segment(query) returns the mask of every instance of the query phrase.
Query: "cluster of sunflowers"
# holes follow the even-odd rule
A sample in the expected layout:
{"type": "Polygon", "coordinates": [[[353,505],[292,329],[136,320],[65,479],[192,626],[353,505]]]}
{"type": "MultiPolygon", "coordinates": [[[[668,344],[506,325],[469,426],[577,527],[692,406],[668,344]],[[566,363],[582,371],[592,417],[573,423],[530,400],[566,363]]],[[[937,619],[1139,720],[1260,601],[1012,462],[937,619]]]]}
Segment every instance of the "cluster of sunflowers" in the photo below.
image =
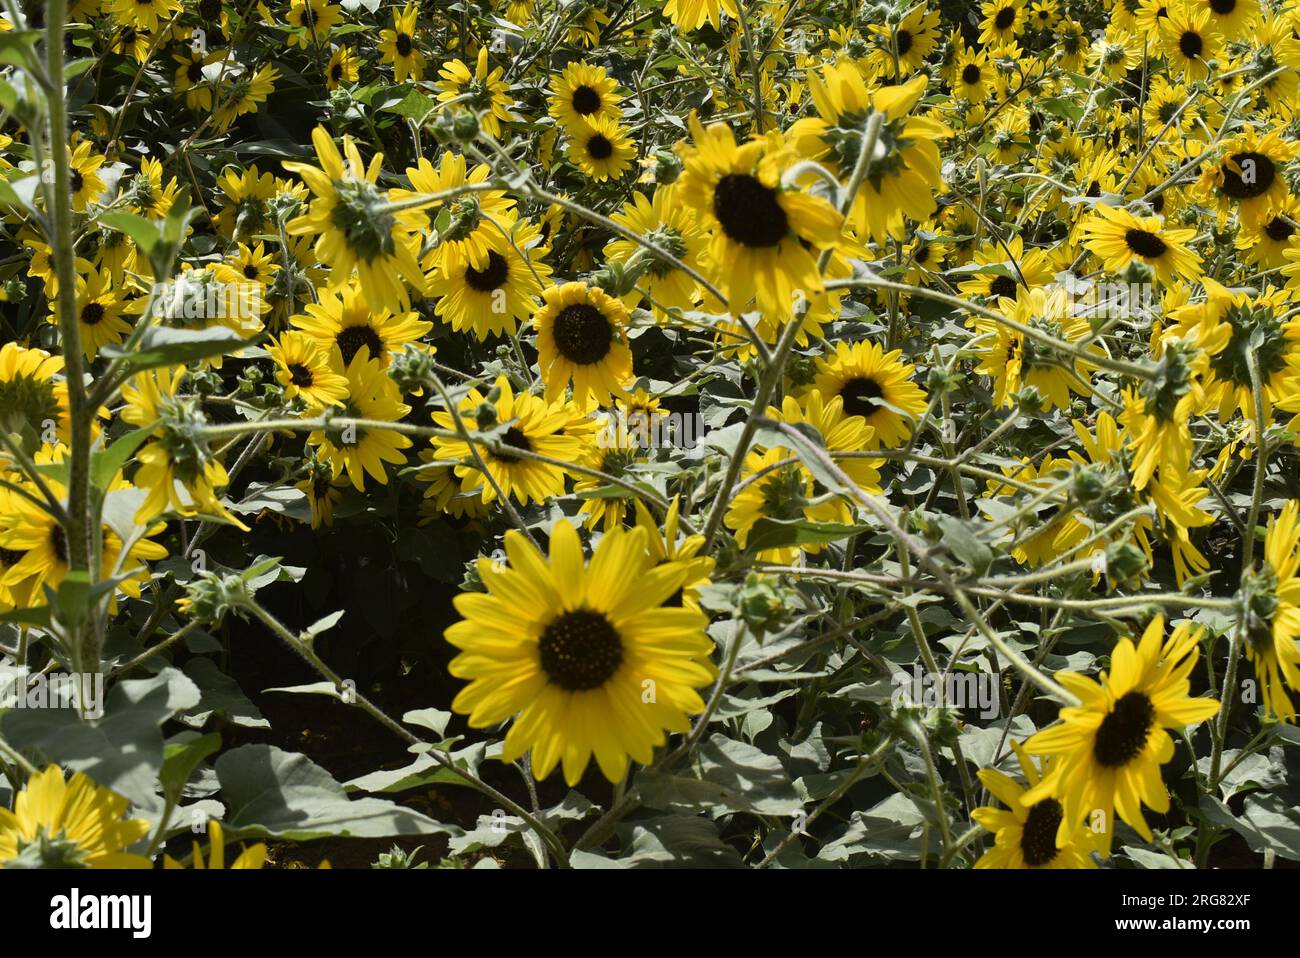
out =
{"type": "MultiPolygon", "coordinates": [[[[424,623],[429,649],[449,643],[453,719],[529,780],[519,803],[476,760],[426,741],[420,771],[479,789],[516,815],[539,864],[636,857],[626,828],[638,821],[674,853],[669,820],[706,815],[716,861],[795,867],[820,860],[1067,869],[1159,857],[1208,866],[1242,806],[1281,801],[1260,782],[1300,779],[1280,750],[1300,682],[1300,11],[1295,0],[986,0],[981,4],[774,0],[437,0],[6,0],[0,25],[10,36],[0,90],[0,664],[9,670],[174,675],[235,619],[261,623],[318,669],[330,691],[416,744],[415,735],[366,696],[346,695],[317,631],[286,628],[257,593],[276,573],[241,543],[304,535],[326,554],[356,525],[422,529],[454,563],[454,624],[424,623]],[[993,675],[1000,719],[980,721],[950,694],[953,677],[993,675]],[[535,788],[555,771],[585,795],[581,812],[542,813],[535,788]],[[888,691],[916,666],[945,689],[927,704],[888,691]],[[884,854],[872,826],[904,830],[884,854]]],[[[0,862],[145,867],[177,830],[178,792],[155,808],[80,764],[65,782],[58,749],[0,713],[0,862]]],[[[228,835],[212,822],[209,861],[220,868],[228,835]]],[[[236,867],[261,867],[268,850],[255,845],[236,867]]],[[[455,853],[496,847],[464,837],[455,853]]]]}

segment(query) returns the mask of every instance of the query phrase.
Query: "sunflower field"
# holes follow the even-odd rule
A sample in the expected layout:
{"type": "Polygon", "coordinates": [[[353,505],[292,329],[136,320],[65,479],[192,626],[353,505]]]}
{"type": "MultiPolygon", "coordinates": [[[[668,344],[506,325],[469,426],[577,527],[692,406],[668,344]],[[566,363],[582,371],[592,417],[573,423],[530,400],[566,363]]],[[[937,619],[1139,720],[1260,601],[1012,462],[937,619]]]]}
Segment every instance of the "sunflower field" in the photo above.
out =
{"type": "Polygon", "coordinates": [[[1262,0],[0,0],[0,868],[522,868],[661,867],[1015,869],[1273,868],[1300,859],[1300,1],[1262,0]]]}

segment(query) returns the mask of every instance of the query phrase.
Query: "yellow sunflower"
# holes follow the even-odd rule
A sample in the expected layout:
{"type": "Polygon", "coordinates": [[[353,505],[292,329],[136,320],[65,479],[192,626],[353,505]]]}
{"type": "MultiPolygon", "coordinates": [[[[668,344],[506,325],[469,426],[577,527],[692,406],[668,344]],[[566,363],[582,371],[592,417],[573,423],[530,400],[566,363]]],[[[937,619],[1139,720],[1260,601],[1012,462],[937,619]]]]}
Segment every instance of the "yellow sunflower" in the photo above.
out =
{"type": "MultiPolygon", "coordinates": [[[[321,459],[330,464],[334,479],[345,473],[357,491],[363,491],[367,473],[383,486],[389,482],[385,462],[401,466],[406,460],[402,451],[413,444],[408,437],[394,430],[370,427],[362,428],[354,424],[332,425],[309,434],[308,443],[316,448],[321,459]]],[[[346,368],[347,392],[339,415],[346,418],[398,422],[410,411],[410,407],[402,402],[399,389],[385,371],[384,364],[370,357],[368,347],[363,345],[346,368]]]]}
{"type": "Polygon", "coordinates": [[[276,378],[284,390],[284,397],[288,402],[300,396],[310,411],[318,412],[325,407],[342,405],[349,392],[348,379],[332,367],[328,350],[316,339],[302,331],[286,331],[266,350],[276,365],[276,378]]]}
{"type": "Polygon", "coordinates": [[[1189,676],[1200,654],[1197,647],[1202,629],[1180,622],[1166,642],[1163,614],[1155,616],[1136,646],[1130,637],[1121,638],[1112,651],[1110,672],[1102,671],[1099,682],[1074,672],[1057,672],[1056,679],[1081,700],[1080,706],[1061,708],[1061,724],[1037,733],[1024,744],[1026,752],[1055,759],[1043,781],[1027,791],[1024,801],[1033,802],[1056,796],[1065,810],[1057,831],[1057,848],[1068,845],[1079,821],[1087,820],[1099,838],[1099,852],[1108,858],[1113,841],[1115,812],[1149,842],[1153,835],[1142,814],[1143,803],[1161,814],[1169,810],[1169,797],[1159,769],[1172,758],[1175,744],[1168,731],[1194,725],[1218,713],[1218,700],[1190,697],[1189,676]]]}
{"type": "Polygon", "coordinates": [[[662,12],[682,31],[687,32],[695,30],[707,22],[716,29],[720,28],[722,12],[733,18],[740,16],[734,0],[667,0],[662,12]]]}
{"type": "Polygon", "coordinates": [[[688,569],[682,562],[656,565],[647,550],[646,531],[616,529],[604,535],[587,564],[577,532],[563,519],[551,529],[549,561],[515,529],[505,533],[508,567],[498,571],[491,560],[481,559],[477,568],[488,593],[462,593],[453,601],[463,620],[446,629],[446,640],[462,651],[449,666],[452,675],[470,682],[454,699],[452,709],[467,716],[472,728],[485,728],[515,717],[504,743],[502,759],[511,762],[531,751],[534,776],[544,779],[561,763],[569,786],[577,785],[593,754],[605,778],[618,783],[626,776],[628,759],[647,765],[668,733],[689,732],[689,716],[705,710],[699,691],[718,674],[710,661],[713,644],[705,632],[707,617],[696,609],[665,607],[665,603],[682,585],[688,569]]]}
{"type": "Polygon", "coordinates": [[[423,294],[427,292],[424,275],[418,263],[420,212],[412,211],[391,212],[386,207],[387,197],[376,186],[383,154],[375,154],[368,167],[363,165],[358,151],[350,136],[344,136],[342,155],[325,127],[315,127],[312,138],[321,167],[297,162],[283,162],[284,169],[301,176],[315,195],[308,212],[287,223],[289,235],[315,237],[314,250],[321,260],[331,265],[330,286],[342,286],[356,269],[364,298],[375,308],[397,311],[407,308],[411,299],[405,283],[423,294]]]}
{"type": "Polygon", "coordinates": [[[553,75],[550,80],[551,94],[548,104],[550,115],[571,131],[579,129],[584,121],[600,118],[618,121],[622,114],[617,93],[617,82],[608,76],[604,67],[583,62],[568,63],[561,73],[553,75]]]}
{"type": "MultiPolygon", "coordinates": [[[[472,388],[457,406],[461,420],[467,429],[476,429],[483,420],[485,408],[491,411],[491,423],[508,427],[499,439],[499,445],[570,462],[576,461],[581,447],[577,439],[563,433],[570,416],[565,404],[548,402],[540,397],[525,393],[516,394],[505,376],[501,374],[493,385],[493,400],[472,388]]],[[[518,456],[476,441],[472,453],[469,442],[459,438],[434,437],[433,444],[436,462],[454,463],[464,493],[479,491],[485,505],[495,501],[498,488],[503,496],[514,496],[522,505],[532,501],[540,504],[564,494],[565,471],[550,463],[518,456]],[[478,454],[491,477],[491,481],[481,473],[473,453],[478,454]]],[[[456,420],[449,411],[435,411],[432,416],[434,423],[445,430],[456,431],[456,420]]]]}
{"type": "Polygon", "coordinates": [[[97,868],[120,868],[143,869],[152,867],[149,858],[124,851],[148,835],[151,826],[144,819],[124,819],[129,804],[126,799],[96,784],[83,773],[77,773],[67,780],[58,765],[50,765],[45,770],[33,774],[15,798],[13,811],[0,806],[0,864],[6,867],[97,868]]]}
{"type": "Polygon", "coordinates": [[[480,340],[515,332],[521,322],[527,321],[533,313],[553,268],[537,256],[536,249],[541,232],[535,224],[524,220],[514,222],[512,235],[489,249],[481,268],[477,268],[465,259],[457,257],[447,259],[441,269],[435,271],[430,282],[430,294],[437,298],[437,314],[459,332],[473,332],[480,340]]]}
{"type": "Polygon", "coordinates": [[[1084,246],[1099,256],[1105,269],[1113,273],[1120,273],[1135,260],[1149,266],[1162,283],[1171,284],[1180,279],[1194,281],[1199,277],[1201,258],[1187,247],[1197,234],[1195,229],[1166,229],[1159,217],[1138,217],[1121,207],[1098,205],[1084,222],[1084,246]]]}
{"type": "MultiPolygon", "coordinates": [[[[122,287],[114,282],[107,272],[92,268],[83,275],[76,276],[76,307],[82,350],[86,359],[93,359],[104,345],[120,345],[132,327],[122,316],[130,310],[130,304],[121,297],[122,287]]],[[[58,302],[51,300],[49,322],[58,325],[58,302]]]]}
{"type": "Polygon", "coordinates": [[[719,286],[733,313],[743,313],[752,299],[768,317],[788,323],[797,303],[825,293],[814,250],[834,247],[839,243],[843,219],[826,200],[782,185],[782,174],[796,158],[792,151],[767,138],[756,138],[738,146],[729,127],[718,122],[705,129],[693,115],[690,121],[694,145],[678,144],[685,167],[679,184],[681,202],[694,211],[711,237],[708,253],[711,279],[719,286]]]}
{"type": "Polygon", "coordinates": [[[972,810],[971,819],[995,836],[995,845],[973,865],[978,869],[1086,869],[1098,867],[1090,856],[1095,841],[1085,819],[1077,820],[1065,844],[1058,847],[1057,838],[1065,812],[1056,797],[1047,796],[1036,801],[1026,801],[1026,793],[1040,783],[1042,777],[1034,762],[1017,742],[1013,746],[1026,782],[1023,786],[996,769],[983,769],[978,772],[979,780],[993,796],[1007,806],[1006,810],[986,806],[972,810]]]}
{"type": "Polygon", "coordinates": [[[1288,501],[1279,514],[1270,518],[1265,539],[1265,564],[1263,569],[1248,576],[1245,589],[1246,621],[1245,652],[1248,660],[1254,663],[1261,687],[1263,704],[1266,712],[1284,721],[1294,722],[1297,715],[1287,689],[1300,689],[1300,501],[1288,501]]]}
{"type": "Polygon", "coordinates": [[[620,179],[631,166],[637,152],[636,144],[614,118],[603,116],[582,118],[569,129],[568,155],[571,162],[596,182],[620,179]]]}
{"type": "Polygon", "coordinates": [[[504,125],[513,119],[510,109],[511,101],[508,84],[503,80],[504,70],[500,67],[488,69],[488,48],[484,46],[479,49],[474,71],[459,59],[451,61],[440,70],[441,81],[437,82],[438,101],[444,103],[466,97],[465,103],[476,113],[483,130],[493,137],[499,137],[504,125]]]}
{"type": "Polygon", "coordinates": [[[409,3],[400,10],[393,8],[393,30],[381,30],[378,48],[383,62],[393,64],[395,83],[404,83],[408,78],[417,81],[423,80],[426,58],[416,44],[416,27],[419,9],[417,4],[409,3]]]}
{"type": "Polygon", "coordinates": [[[572,382],[575,403],[607,405],[612,397],[624,396],[632,380],[632,354],[627,338],[628,313],[622,303],[599,289],[580,282],[572,282],[545,290],[543,295],[544,305],[534,316],[540,367],[548,403],[561,398],[567,385],[572,382]]]}
{"type": "Polygon", "coordinates": [[[378,361],[386,369],[394,355],[401,352],[406,344],[416,342],[432,329],[432,323],[420,319],[416,312],[394,313],[368,299],[359,283],[353,282],[336,289],[321,291],[318,302],[305,306],[305,314],[290,316],[290,323],[317,341],[328,355],[333,348],[339,349],[343,367],[349,366],[362,347],[368,348],[370,358],[378,361]]]}
{"type": "Polygon", "coordinates": [[[811,388],[817,390],[826,400],[842,397],[844,413],[853,416],[861,416],[872,431],[868,441],[868,449],[893,448],[906,442],[911,433],[913,422],[926,410],[927,394],[911,380],[915,368],[901,359],[901,350],[886,352],[879,344],[866,341],[850,344],[838,341],[831,355],[817,358],[815,379],[811,388]]]}

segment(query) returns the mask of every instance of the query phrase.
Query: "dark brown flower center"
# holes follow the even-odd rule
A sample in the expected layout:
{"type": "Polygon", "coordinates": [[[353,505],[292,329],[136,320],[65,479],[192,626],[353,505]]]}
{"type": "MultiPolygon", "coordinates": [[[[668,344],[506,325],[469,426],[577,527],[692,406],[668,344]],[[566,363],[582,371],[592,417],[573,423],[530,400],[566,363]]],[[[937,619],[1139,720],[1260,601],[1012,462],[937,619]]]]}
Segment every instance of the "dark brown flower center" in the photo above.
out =
{"type": "Polygon", "coordinates": [[[302,364],[298,363],[292,363],[287,366],[290,375],[290,379],[292,384],[301,388],[308,388],[313,385],[314,379],[309,368],[302,364]]]}
{"type": "Polygon", "coordinates": [[[613,153],[613,146],[609,139],[602,134],[594,134],[587,142],[586,147],[587,154],[593,159],[598,160],[603,160],[609,158],[613,153]]]}
{"type": "Polygon", "coordinates": [[[1157,259],[1168,250],[1168,245],[1156,234],[1142,229],[1132,228],[1125,232],[1125,241],[1131,251],[1147,259],[1157,259]]]}
{"type": "Polygon", "coordinates": [[[614,329],[607,317],[597,308],[588,304],[574,304],[561,309],[554,322],[553,335],[557,349],[564,358],[578,365],[598,364],[608,353],[614,338],[614,329]]]}
{"type": "Polygon", "coordinates": [[[400,32],[396,34],[395,43],[395,49],[398,55],[404,58],[410,56],[412,52],[412,39],[408,34],[400,32]]]}
{"type": "Polygon", "coordinates": [[[336,342],[340,350],[345,366],[349,364],[363,346],[368,347],[370,359],[379,359],[383,353],[383,341],[377,332],[367,324],[346,326],[336,335],[336,342]]]}
{"type": "Polygon", "coordinates": [[[996,29],[1003,31],[1007,30],[1014,24],[1017,15],[1015,7],[1003,7],[996,15],[994,22],[996,29]]]}
{"type": "Polygon", "coordinates": [[[1026,864],[1032,867],[1043,867],[1051,863],[1057,855],[1056,835],[1063,816],[1063,808],[1056,799],[1048,798],[1034,804],[1030,809],[1022,830],[1020,848],[1026,864]]]}
{"type": "Polygon", "coordinates": [[[1189,30],[1182,33],[1179,39],[1179,48],[1183,55],[1189,59],[1196,59],[1200,57],[1204,48],[1204,42],[1201,36],[1194,31],[1189,30]]]}
{"type": "Polygon", "coordinates": [[[507,260],[493,249],[489,253],[488,262],[483,270],[478,270],[471,266],[466,266],[465,277],[466,283],[474,290],[485,293],[495,291],[504,285],[508,276],[509,268],[507,260]]]}
{"type": "Polygon", "coordinates": [[[968,63],[964,68],[962,72],[962,81],[968,85],[975,85],[981,80],[981,72],[979,66],[974,63],[968,63]]]}
{"type": "Polygon", "coordinates": [[[884,392],[881,386],[873,379],[865,377],[856,377],[846,382],[841,390],[844,412],[849,415],[870,416],[878,407],[877,400],[883,397],[884,392]]]}
{"type": "Polygon", "coordinates": [[[1276,179],[1276,168],[1274,162],[1266,155],[1255,152],[1244,152],[1232,155],[1230,159],[1242,172],[1237,172],[1225,164],[1222,169],[1223,179],[1223,190],[1230,198],[1239,200],[1257,197],[1268,191],[1276,179]]]}
{"type": "Polygon", "coordinates": [[[1125,766],[1141,754],[1146,745],[1156,717],[1155,709],[1150,699],[1142,692],[1132,691],[1120,698],[1098,728],[1095,736],[1093,752],[1095,760],[1104,768],[1116,769],[1125,766]]]}
{"type": "Polygon", "coordinates": [[[1264,231],[1274,242],[1285,242],[1295,233],[1296,229],[1289,221],[1279,216],[1272,219],[1265,225],[1264,231]]]}
{"type": "MultiPolygon", "coordinates": [[[[516,449],[528,452],[532,452],[532,444],[526,435],[517,427],[511,426],[501,438],[501,442],[516,449]]],[[[498,451],[493,453],[494,457],[500,461],[507,463],[514,463],[521,461],[519,457],[498,451]]]]}
{"type": "Polygon", "coordinates": [[[56,523],[50,527],[49,539],[49,543],[53,551],[58,562],[62,564],[66,564],[68,560],[67,540],[65,531],[60,524],[56,523]]]}
{"type": "Polygon", "coordinates": [[[584,691],[602,686],[616,673],[623,660],[623,643],[617,631],[602,612],[580,609],[565,613],[550,623],[544,631],[539,642],[541,667],[552,683],[567,691],[584,691]]]}
{"type": "Polygon", "coordinates": [[[713,211],[728,238],[744,246],[754,248],[766,248],[778,245],[789,232],[788,218],[777,198],[777,191],[766,186],[750,174],[727,174],[720,179],[714,191],[713,211]]]}
{"type": "Polygon", "coordinates": [[[90,326],[94,326],[101,322],[105,316],[105,310],[102,304],[95,302],[91,302],[82,307],[80,316],[81,322],[85,325],[90,326]]]}
{"type": "Polygon", "coordinates": [[[1235,9],[1238,0],[1210,0],[1210,6],[1213,11],[1218,14],[1225,15],[1232,13],[1235,9]]]}
{"type": "Polygon", "coordinates": [[[911,33],[906,30],[899,30],[896,35],[896,47],[899,56],[904,56],[910,51],[914,44],[914,39],[911,33]]]}
{"type": "Polygon", "coordinates": [[[996,276],[989,284],[990,295],[996,298],[1006,297],[1014,299],[1018,288],[1017,281],[1011,277],[1005,276],[996,276]]]}
{"type": "Polygon", "coordinates": [[[580,85],[573,90],[572,97],[572,106],[575,112],[581,115],[589,115],[598,111],[601,107],[602,103],[600,95],[595,89],[586,85],[580,85]]]}

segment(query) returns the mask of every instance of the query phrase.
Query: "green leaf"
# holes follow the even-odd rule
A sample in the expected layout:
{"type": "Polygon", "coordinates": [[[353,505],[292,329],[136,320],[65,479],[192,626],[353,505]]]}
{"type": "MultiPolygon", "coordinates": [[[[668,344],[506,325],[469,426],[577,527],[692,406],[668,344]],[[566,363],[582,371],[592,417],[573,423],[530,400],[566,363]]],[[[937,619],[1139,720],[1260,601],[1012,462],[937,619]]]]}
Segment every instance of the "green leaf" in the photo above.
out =
{"type": "Polygon", "coordinates": [[[161,232],[156,224],[140,215],[126,212],[110,212],[102,214],[98,219],[101,224],[119,232],[127,234],[134,242],[138,249],[148,257],[161,239],[161,232]]]}
{"type": "Polygon", "coordinates": [[[797,814],[804,807],[780,761],[751,745],[715,733],[699,750],[697,758],[699,777],[641,770],[636,777],[636,790],[645,806],[671,811],[713,814],[714,818],[733,812],[780,816],[797,814]]]}
{"type": "Polygon", "coordinates": [[[135,350],[127,353],[119,347],[105,346],[100,353],[111,359],[122,358],[136,371],[153,368],[185,364],[201,359],[235,352],[254,343],[258,337],[244,339],[227,327],[215,326],[207,329],[195,330],[166,327],[152,327],[143,333],[135,350]]]}
{"type": "Polygon", "coordinates": [[[161,726],[179,712],[197,705],[201,696],[195,684],[177,669],[167,668],[149,679],[121,681],[107,693],[103,717],[83,723],[74,708],[14,709],[0,718],[0,730],[13,747],[36,754],[39,766],[54,762],[85,773],[97,783],[112,790],[145,808],[156,808],[159,804],[156,787],[165,754],[161,726]]]}
{"type": "Polygon", "coordinates": [[[0,203],[29,212],[34,211],[34,198],[40,184],[40,178],[36,173],[11,179],[0,179],[0,203]]]}
{"type": "Polygon", "coordinates": [[[981,575],[986,572],[993,560],[993,550],[978,538],[973,528],[974,520],[964,521],[956,516],[938,516],[937,522],[943,532],[943,543],[954,556],[970,568],[974,574],[981,575]]]}
{"type": "Polygon", "coordinates": [[[160,779],[166,799],[173,804],[179,802],[184,787],[195,770],[203,760],[220,749],[222,742],[221,734],[213,733],[199,736],[192,733],[182,733],[166,745],[160,779]]]}
{"type": "Polygon", "coordinates": [[[280,838],[301,841],[331,836],[376,837],[446,833],[451,829],[422,814],[381,799],[369,798],[349,799],[343,787],[330,774],[303,755],[290,753],[269,745],[245,745],[223,754],[214,765],[228,809],[224,824],[231,839],[280,838]]]}
{"type": "Polygon", "coordinates": [[[765,517],[758,520],[753,527],[747,540],[747,551],[758,553],[768,549],[795,545],[822,544],[837,541],[870,530],[870,527],[835,523],[819,523],[804,519],[783,520],[765,517]]]}
{"type": "Polygon", "coordinates": [[[152,431],[150,428],[141,428],[132,431],[121,437],[106,449],[93,452],[91,466],[91,480],[96,487],[105,491],[113,479],[130,458],[150,435],[152,431]]]}

